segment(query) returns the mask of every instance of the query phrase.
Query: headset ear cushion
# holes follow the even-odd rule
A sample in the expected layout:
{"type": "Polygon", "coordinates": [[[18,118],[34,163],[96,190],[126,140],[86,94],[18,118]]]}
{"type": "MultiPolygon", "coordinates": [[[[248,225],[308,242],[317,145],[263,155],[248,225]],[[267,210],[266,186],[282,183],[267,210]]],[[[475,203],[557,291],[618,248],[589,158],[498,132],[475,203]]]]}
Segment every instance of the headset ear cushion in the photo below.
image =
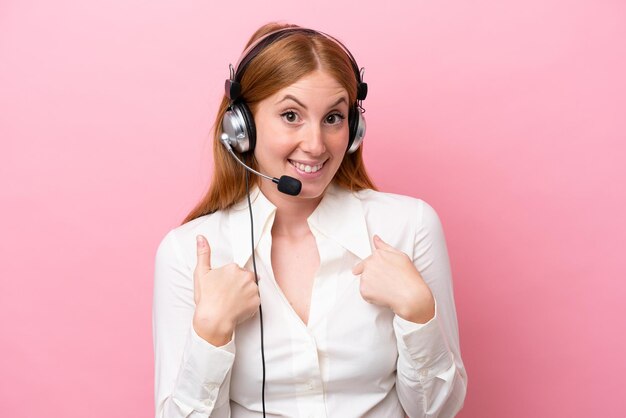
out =
{"type": "Polygon", "coordinates": [[[348,115],[349,123],[349,141],[348,148],[349,150],[355,138],[356,134],[357,127],[358,121],[358,116],[356,112],[357,111],[356,106],[351,106],[349,110],[349,117],[348,115]]]}
{"type": "Polygon", "coordinates": [[[355,152],[360,146],[365,135],[366,126],[365,119],[362,113],[356,105],[350,109],[349,118],[349,126],[350,134],[348,147],[347,152],[349,154],[355,152]]]}
{"type": "Polygon", "coordinates": [[[248,152],[255,143],[255,130],[254,121],[247,106],[241,102],[237,102],[230,105],[223,116],[221,125],[223,134],[226,134],[228,142],[233,149],[240,153],[248,152]]]}
{"type": "Polygon", "coordinates": [[[249,145],[248,152],[253,152],[255,147],[256,139],[256,129],[252,113],[249,108],[245,102],[241,101],[237,105],[244,119],[245,127],[249,141],[249,145]]]}

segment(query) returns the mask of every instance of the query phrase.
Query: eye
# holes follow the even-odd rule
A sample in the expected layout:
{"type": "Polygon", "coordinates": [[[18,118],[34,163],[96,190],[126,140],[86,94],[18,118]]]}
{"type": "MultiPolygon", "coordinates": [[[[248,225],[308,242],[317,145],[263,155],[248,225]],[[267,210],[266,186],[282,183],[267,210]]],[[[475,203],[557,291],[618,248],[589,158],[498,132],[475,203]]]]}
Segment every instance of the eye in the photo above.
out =
{"type": "Polygon", "coordinates": [[[335,113],[328,115],[325,119],[326,124],[335,125],[340,124],[345,118],[344,114],[339,113],[335,113]]]}
{"type": "Polygon", "coordinates": [[[286,122],[291,123],[296,123],[298,119],[298,114],[293,111],[289,110],[291,111],[287,111],[281,114],[281,116],[286,122]]]}

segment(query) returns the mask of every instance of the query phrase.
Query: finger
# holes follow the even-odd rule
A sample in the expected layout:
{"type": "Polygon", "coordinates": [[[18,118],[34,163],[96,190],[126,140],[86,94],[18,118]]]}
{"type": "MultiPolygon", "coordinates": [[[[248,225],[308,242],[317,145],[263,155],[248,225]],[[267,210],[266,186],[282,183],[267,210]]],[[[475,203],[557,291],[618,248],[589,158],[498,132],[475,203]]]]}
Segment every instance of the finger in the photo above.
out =
{"type": "Polygon", "coordinates": [[[353,267],[352,271],[353,275],[361,275],[364,269],[364,265],[363,260],[353,267]]]}
{"type": "Polygon", "coordinates": [[[382,240],[379,236],[375,234],[373,238],[374,245],[376,249],[383,249],[393,251],[397,251],[394,247],[387,243],[382,240]]]}
{"type": "Polygon", "coordinates": [[[196,268],[200,270],[200,272],[207,272],[211,270],[211,262],[210,264],[211,250],[209,244],[205,237],[201,235],[196,235],[197,245],[197,264],[196,268]]]}
{"type": "Polygon", "coordinates": [[[370,304],[372,304],[372,303],[371,299],[367,296],[366,295],[363,288],[363,285],[361,284],[359,289],[361,297],[364,301],[370,304]]]}

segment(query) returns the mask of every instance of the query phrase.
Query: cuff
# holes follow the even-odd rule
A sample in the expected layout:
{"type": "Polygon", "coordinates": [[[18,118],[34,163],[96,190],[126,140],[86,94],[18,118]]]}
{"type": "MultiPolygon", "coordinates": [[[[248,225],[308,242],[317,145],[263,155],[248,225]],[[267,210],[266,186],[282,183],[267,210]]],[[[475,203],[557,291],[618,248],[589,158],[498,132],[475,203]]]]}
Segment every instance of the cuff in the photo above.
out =
{"type": "Polygon", "coordinates": [[[216,347],[199,336],[191,325],[176,388],[173,394],[176,403],[200,412],[210,412],[215,406],[220,388],[233,365],[235,356],[235,346],[234,337],[226,344],[220,347],[216,347]]]}
{"type": "Polygon", "coordinates": [[[435,375],[440,371],[447,370],[450,366],[452,361],[452,357],[449,352],[439,318],[437,303],[435,303],[435,316],[425,324],[412,323],[396,315],[393,320],[393,324],[398,344],[399,350],[403,350],[410,361],[412,368],[421,370],[421,376],[424,377],[435,375]]]}

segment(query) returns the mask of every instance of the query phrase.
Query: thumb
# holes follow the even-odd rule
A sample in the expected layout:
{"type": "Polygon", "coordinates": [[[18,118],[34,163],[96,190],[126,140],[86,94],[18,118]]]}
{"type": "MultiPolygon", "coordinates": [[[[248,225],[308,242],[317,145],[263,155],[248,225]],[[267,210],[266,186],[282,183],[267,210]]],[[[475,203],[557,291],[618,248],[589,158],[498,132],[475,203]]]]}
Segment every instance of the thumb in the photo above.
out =
{"type": "Polygon", "coordinates": [[[373,239],[374,245],[376,249],[383,249],[393,251],[397,251],[394,247],[387,243],[382,240],[379,236],[375,234],[373,239]]]}
{"type": "Polygon", "coordinates": [[[206,238],[201,235],[196,235],[197,245],[197,267],[203,271],[207,271],[211,270],[211,262],[210,264],[211,250],[209,244],[206,238]]]}

